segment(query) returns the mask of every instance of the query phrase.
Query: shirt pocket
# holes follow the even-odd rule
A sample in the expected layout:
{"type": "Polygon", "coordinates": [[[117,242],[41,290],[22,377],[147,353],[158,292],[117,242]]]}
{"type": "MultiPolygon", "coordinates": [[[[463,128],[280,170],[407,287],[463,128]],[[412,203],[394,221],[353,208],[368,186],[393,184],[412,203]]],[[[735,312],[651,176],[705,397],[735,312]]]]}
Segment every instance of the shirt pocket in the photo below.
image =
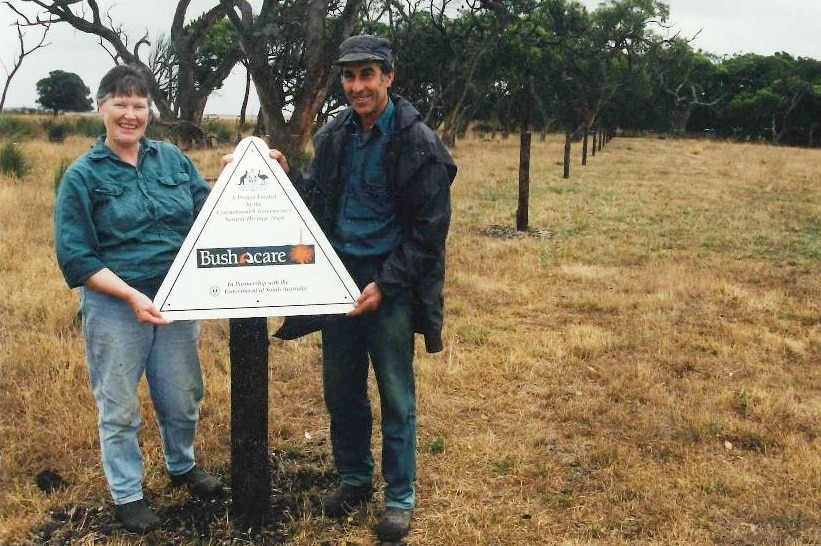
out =
{"type": "Polygon", "coordinates": [[[108,182],[99,185],[91,190],[91,199],[95,224],[102,234],[113,234],[130,229],[134,222],[137,212],[135,208],[133,192],[125,185],[108,182]]]}
{"type": "Polygon", "coordinates": [[[187,172],[161,174],[157,179],[155,200],[158,218],[171,224],[177,224],[181,222],[190,227],[193,217],[194,206],[193,199],[190,189],[190,176],[187,172]]]}
{"type": "Polygon", "coordinates": [[[384,172],[381,168],[370,168],[365,170],[359,192],[357,192],[355,210],[351,216],[355,218],[385,220],[391,216],[392,212],[388,185],[384,172]]]}

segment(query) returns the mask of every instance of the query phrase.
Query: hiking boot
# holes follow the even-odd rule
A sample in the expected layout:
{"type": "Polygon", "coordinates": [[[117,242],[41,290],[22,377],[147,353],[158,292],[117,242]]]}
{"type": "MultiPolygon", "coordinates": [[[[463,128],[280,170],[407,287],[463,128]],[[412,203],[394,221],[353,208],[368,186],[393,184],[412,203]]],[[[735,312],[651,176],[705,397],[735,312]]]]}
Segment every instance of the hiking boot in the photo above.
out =
{"type": "Polygon", "coordinates": [[[202,497],[213,496],[217,494],[223,489],[220,480],[195,466],[190,470],[184,474],[176,475],[171,475],[170,479],[172,487],[177,487],[186,486],[190,493],[193,495],[202,497]]]}
{"type": "Polygon", "coordinates": [[[341,483],[329,496],[322,500],[322,510],[325,515],[332,518],[340,518],[350,513],[371,500],[373,492],[372,485],[357,486],[341,483]]]}
{"type": "Polygon", "coordinates": [[[376,529],[378,539],[383,542],[398,542],[408,534],[412,515],[412,509],[404,509],[392,507],[386,507],[380,516],[376,529]]]}
{"type": "Polygon", "coordinates": [[[143,499],[115,506],[116,517],[127,531],[139,534],[146,534],[160,525],[160,519],[156,514],[147,504],[143,499]]]}

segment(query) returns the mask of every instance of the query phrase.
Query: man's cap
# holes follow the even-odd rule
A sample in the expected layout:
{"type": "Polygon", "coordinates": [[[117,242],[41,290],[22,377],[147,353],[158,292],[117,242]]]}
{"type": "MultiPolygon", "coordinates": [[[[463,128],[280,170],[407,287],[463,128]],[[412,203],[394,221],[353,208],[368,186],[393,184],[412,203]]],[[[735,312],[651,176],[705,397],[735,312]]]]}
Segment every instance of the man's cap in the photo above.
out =
{"type": "Polygon", "coordinates": [[[383,62],[392,63],[392,55],[391,44],[387,39],[371,35],[356,35],[350,37],[343,41],[339,48],[339,58],[332,64],[339,65],[367,62],[383,62]]]}

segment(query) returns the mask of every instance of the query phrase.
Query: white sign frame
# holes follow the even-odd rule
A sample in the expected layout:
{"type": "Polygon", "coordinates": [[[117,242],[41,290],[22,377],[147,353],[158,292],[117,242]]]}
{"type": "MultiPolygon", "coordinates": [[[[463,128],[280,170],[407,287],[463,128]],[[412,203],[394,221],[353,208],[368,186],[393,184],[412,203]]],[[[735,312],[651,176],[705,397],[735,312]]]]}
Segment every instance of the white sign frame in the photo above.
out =
{"type": "Polygon", "coordinates": [[[360,293],[357,286],[278,162],[270,158],[267,144],[259,137],[245,137],[235,148],[232,162],[226,165],[203,206],[154,299],[155,306],[168,319],[206,319],[331,314],[342,314],[351,310],[360,293]]]}

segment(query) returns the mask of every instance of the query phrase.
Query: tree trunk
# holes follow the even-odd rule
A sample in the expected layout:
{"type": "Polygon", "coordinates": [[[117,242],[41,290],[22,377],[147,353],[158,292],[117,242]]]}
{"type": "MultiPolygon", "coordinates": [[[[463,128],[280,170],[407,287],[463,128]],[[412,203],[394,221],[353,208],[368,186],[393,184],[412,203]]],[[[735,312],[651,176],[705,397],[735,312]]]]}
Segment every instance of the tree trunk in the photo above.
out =
{"type": "Polygon", "coordinates": [[[531,135],[529,131],[525,131],[521,132],[520,151],[519,183],[518,202],[516,227],[517,231],[525,231],[528,229],[529,201],[529,190],[530,180],[529,176],[530,168],[531,140],[531,135]]]}
{"type": "Polygon", "coordinates": [[[593,134],[593,144],[590,148],[591,155],[595,157],[596,153],[596,148],[599,141],[599,129],[598,127],[594,127],[592,128],[593,134]]]}
{"type": "MultiPolygon", "coordinates": [[[[583,137],[582,148],[582,166],[586,166],[587,164],[588,141],[589,129],[585,128],[583,137]]],[[[595,144],[594,147],[595,149],[595,144]]]]}
{"type": "Polygon", "coordinates": [[[240,110],[238,122],[238,135],[242,135],[243,129],[246,123],[246,113],[250,95],[251,84],[251,80],[250,73],[246,67],[246,80],[242,104],[240,110]]]}
{"type": "MultiPolygon", "coordinates": [[[[325,23],[329,8],[329,0],[308,0],[305,29],[306,37],[302,59],[305,77],[294,98],[294,109],[292,117],[286,121],[282,113],[286,105],[284,83],[270,62],[268,55],[269,40],[264,37],[277,33],[280,25],[284,24],[278,17],[279,4],[265,1],[259,15],[254,17],[249,3],[245,0],[234,0],[239,4],[240,14],[233,11],[227,15],[240,37],[240,41],[245,52],[250,75],[259,97],[268,144],[281,150],[298,164],[311,140],[314,119],[323,102],[331,83],[332,67],[322,48],[325,23]]],[[[359,14],[362,2],[347,0],[332,41],[339,43],[351,33],[359,14]]],[[[229,0],[220,0],[229,4],[229,0]]]]}
{"type": "Polygon", "coordinates": [[[570,175],[571,148],[572,134],[572,130],[568,127],[565,131],[565,139],[563,169],[563,178],[568,179],[570,175]]]}

